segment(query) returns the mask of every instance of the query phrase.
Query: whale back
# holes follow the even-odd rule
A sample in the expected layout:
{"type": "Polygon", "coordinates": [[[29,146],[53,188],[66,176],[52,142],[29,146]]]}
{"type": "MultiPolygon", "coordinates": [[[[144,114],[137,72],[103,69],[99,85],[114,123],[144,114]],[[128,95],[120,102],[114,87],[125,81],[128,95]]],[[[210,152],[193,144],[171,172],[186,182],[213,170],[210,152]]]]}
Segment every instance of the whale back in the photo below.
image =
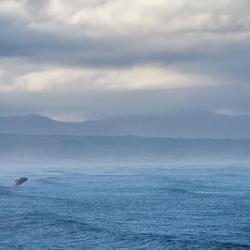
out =
{"type": "Polygon", "coordinates": [[[28,181],[28,178],[24,177],[20,178],[15,180],[15,185],[18,186],[19,186],[28,181]]]}

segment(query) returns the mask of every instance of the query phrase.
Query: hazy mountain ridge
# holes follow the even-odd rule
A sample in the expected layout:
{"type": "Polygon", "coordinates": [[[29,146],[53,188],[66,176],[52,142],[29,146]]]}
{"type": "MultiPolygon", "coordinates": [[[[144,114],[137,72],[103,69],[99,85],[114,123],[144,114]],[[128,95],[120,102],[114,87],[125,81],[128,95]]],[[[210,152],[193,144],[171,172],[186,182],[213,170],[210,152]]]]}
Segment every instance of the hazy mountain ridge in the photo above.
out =
{"type": "Polygon", "coordinates": [[[186,138],[250,138],[250,116],[244,115],[238,116],[217,114],[208,112],[188,112],[179,114],[164,116],[125,117],[119,117],[102,119],[94,121],[82,122],[59,122],[46,117],[36,115],[24,116],[20,116],[0,117],[0,133],[5,134],[60,135],[64,135],[103,136],[118,136],[131,135],[151,137],[163,137],[186,138]]]}
{"type": "Polygon", "coordinates": [[[15,159],[57,159],[84,160],[101,160],[105,159],[110,160],[136,160],[145,161],[150,160],[155,162],[160,161],[182,161],[186,163],[190,161],[219,162],[250,162],[249,147],[250,149],[250,139],[241,140],[227,139],[178,139],[156,138],[151,138],[131,136],[116,137],[100,136],[91,136],[87,137],[81,136],[55,136],[17,135],[0,135],[0,159],[11,159],[12,162],[15,159]]]}

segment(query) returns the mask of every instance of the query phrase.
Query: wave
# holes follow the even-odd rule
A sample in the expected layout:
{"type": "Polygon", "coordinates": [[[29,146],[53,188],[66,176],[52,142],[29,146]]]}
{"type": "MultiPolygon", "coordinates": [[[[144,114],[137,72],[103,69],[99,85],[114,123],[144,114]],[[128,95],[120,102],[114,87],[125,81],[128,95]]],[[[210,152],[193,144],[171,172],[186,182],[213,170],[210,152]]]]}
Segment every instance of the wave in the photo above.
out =
{"type": "Polygon", "coordinates": [[[160,190],[165,192],[179,194],[195,194],[197,193],[183,188],[182,188],[166,187],[168,188],[161,188],[160,190]]]}
{"type": "MultiPolygon", "coordinates": [[[[8,220],[10,230],[12,235],[18,235],[21,231],[24,235],[34,233],[34,238],[40,238],[42,234],[47,236],[42,242],[43,244],[47,244],[47,247],[55,243],[55,249],[138,249],[209,249],[213,250],[220,249],[249,249],[249,245],[240,244],[232,242],[203,241],[199,239],[193,240],[185,239],[186,236],[177,236],[173,234],[143,233],[122,231],[111,227],[109,228],[103,228],[94,223],[75,216],[69,216],[66,214],[62,214],[36,210],[13,216],[13,217],[8,220]]],[[[25,241],[25,238],[22,238],[22,246],[29,246],[29,249],[45,249],[40,247],[41,241],[25,241]]]]}
{"type": "Polygon", "coordinates": [[[220,191],[205,191],[199,190],[195,191],[183,188],[178,188],[170,187],[168,188],[161,188],[160,191],[162,192],[166,192],[172,194],[170,193],[177,195],[182,195],[205,196],[232,196],[232,193],[227,193],[220,191]]]}
{"type": "Polygon", "coordinates": [[[3,195],[9,195],[13,193],[12,190],[13,192],[14,186],[13,187],[1,186],[0,187],[0,196],[3,195]]]}
{"type": "Polygon", "coordinates": [[[160,234],[146,233],[148,234],[136,233],[132,233],[128,234],[121,234],[119,237],[122,246],[126,245],[126,249],[209,249],[213,250],[228,249],[250,249],[250,245],[246,244],[241,244],[230,242],[224,242],[197,240],[188,240],[184,238],[178,237],[174,235],[160,234]]]}
{"type": "Polygon", "coordinates": [[[31,211],[33,212],[28,212],[21,214],[15,216],[15,220],[17,220],[21,225],[24,221],[25,223],[23,224],[29,225],[29,226],[34,223],[35,224],[39,224],[39,223],[58,227],[63,226],[65,227],[76,226],[85,231],[89,231],[100,232],[104,230],[104,229],[95,226],[87,222],[81,221],[84,219],[75,217],[69,217],[68,215],[64,215],[50,212],[42,211],[31,211]]]}
{"type": "Polygon", "coordinates": [[[232,249],[243,250],[250,249],[250,245],[248,244],[244,244],[229,242],[224,242],[216,241],[212,243],[218,247],[218,249],[232,249]]]}
{"type": "Polygon", "coordinates": [[[42,178],[34,180],[36,182],[44,184],[59,184],[57,183],[56,182],[57,178],[55,177],[44,177],[46,178],[42,178]]]}
{"type": "Polygon", "coordinates": [[[4,188],[5,187],[0,186],[0,195],[4,195],[8,194],[8,189],[4,188]]]}

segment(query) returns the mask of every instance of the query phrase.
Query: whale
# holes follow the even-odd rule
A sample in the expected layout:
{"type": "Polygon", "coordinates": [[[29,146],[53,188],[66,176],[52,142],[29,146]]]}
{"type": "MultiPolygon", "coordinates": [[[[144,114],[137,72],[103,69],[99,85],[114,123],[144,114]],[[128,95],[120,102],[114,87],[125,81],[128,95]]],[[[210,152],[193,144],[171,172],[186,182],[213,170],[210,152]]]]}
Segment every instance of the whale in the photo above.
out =
{"type": "Polygon", "coordinates": [[[20,186],[24,183],[28,181],[28,178],[24,177],[22,177],[20,178],[15,180],[15,186],[20,186]]]}

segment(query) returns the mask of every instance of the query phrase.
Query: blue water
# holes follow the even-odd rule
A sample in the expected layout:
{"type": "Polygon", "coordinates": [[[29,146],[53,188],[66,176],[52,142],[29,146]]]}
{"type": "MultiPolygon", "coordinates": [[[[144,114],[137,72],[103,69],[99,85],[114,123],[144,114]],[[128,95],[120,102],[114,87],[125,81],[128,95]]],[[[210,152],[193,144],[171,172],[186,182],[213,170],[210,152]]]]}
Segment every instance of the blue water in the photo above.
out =
{"type": "Polygon", "coordinates": [[[13,176],[1,176],[0,180],[3,184],[0,188],[0,249],[134,249],[250,249],[250,169],[225,168],[221,169],[173,169],[152,167],[148,168],[133,170],[115,169],[103,171],[46,172],[35,175],[29,175],[30,181],[20,188],[11,187],[13,176]]]}

